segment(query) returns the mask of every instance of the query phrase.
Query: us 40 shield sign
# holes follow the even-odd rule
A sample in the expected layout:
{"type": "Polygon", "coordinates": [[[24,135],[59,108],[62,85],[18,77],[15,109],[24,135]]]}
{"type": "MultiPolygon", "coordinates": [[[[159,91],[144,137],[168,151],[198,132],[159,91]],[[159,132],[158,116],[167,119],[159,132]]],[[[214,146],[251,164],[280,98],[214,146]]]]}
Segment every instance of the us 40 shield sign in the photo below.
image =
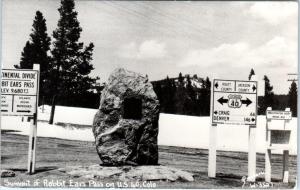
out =
{"type": "Polygon", "coordinates": [[[223,80],[215,79],[213,83],[213,93],[212,116],[212,124],[223,124],[246,125],[256,125],[257,105],[257,81],[247,81],[227,80],[223,80]]]}

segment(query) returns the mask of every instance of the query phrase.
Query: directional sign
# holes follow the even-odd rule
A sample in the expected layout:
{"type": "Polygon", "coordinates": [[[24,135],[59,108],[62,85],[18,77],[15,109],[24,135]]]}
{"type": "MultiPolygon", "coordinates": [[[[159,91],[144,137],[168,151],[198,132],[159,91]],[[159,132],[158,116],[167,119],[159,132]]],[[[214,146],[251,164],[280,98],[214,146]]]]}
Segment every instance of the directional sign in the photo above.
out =
{"type": "Polygon", "coordinates": [[[267,110],[266,117],[268,118],[266,119],[282,120],[291,120],[292,118],[292,112],[290,111],[281,111],[271,110],[267,110]]]}
{"type": "Polygon", "coordinates": [[[37,94],[38,86],[38,71],[33,70],[29,70],[4,69],[2,70],[1,87],[1,115],[15,115],[28,116],[33,115],[36,111],[37,94]]]}
{"type": "Polygon", "coordinates": [[[213,85],[213,90],[212,119],[212,123],[217,124],[224,124],[247,125],[256,125],[257,105],[257,81],[245,81],[227,80],[223,80],[215,79],[213,85]]]}

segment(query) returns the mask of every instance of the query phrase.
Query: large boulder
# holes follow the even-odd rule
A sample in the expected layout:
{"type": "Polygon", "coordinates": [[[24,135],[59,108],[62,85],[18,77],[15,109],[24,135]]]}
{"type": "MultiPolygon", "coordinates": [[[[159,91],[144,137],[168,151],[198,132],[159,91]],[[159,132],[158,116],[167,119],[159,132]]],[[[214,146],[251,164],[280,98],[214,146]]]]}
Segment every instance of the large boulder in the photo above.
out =
{"type": "Polygon", "coordinates": [[[102,92],[99,109],[95,116],[93,124],[93,132],[95,137],[96,149],[98,154],[104,165],[154,165],[158,163],[158,151],[157,140],[158,130],[159,108],[159,102],[151,84],[146,77],[141,76],[140,74],[122,69],[116,69],[110,76],[106,85],[102,92]]]}

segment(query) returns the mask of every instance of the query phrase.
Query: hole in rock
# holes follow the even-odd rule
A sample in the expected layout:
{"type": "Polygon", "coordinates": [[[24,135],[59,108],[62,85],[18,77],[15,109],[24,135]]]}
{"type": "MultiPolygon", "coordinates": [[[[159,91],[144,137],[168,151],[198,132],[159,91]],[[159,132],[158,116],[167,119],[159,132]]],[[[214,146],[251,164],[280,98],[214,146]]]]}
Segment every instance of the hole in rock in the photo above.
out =
{"type": "Polygon", "coordinates": [[[125,119],[129,119],[140,120],[142,117],[142,100],[138,98],[130,97],[132,98],[126,98],[124,99],[123,108],[123,118],[125,119]]]}

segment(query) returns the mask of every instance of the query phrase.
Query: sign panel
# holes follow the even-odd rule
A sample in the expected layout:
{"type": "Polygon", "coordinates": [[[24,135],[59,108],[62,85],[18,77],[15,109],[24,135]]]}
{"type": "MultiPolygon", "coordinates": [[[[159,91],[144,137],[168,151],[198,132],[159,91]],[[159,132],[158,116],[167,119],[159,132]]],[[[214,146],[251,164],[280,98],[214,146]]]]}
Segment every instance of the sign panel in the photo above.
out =
{"type": "Polygon", "coordinates": [[[212,123],[217,124],[224,124],[247,125],[256,125],[257,107],[257,81],[243,81],[227,80],[223,80],[215,79],[213,85],[213,91],[212,96],[213,94],[212,115],[212,123]]]}
{"type": "Polygon", "coordinates": [[[26,70],[6,69],[2,69],[1,88],[1,115],[13,115],[28,116],[33,115],[36,111],[37,96],[38,84],[38,71],[32,70],[26,70]]]}
{"type": "Polygon", "coordinates": [[[266,117],[267,115],[267,119],[282,120],[291,120],[292,118],[292,112],[288,111],[281,111],[271,110],[267,110],[266,117]]]}

